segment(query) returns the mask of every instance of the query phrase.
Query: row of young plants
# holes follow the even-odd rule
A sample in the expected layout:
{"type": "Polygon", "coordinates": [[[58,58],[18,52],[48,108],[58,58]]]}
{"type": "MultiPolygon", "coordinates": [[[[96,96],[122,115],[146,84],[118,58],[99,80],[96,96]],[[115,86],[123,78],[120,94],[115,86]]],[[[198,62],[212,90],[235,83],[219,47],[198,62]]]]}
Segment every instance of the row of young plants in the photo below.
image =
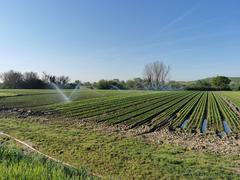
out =
{"type": "Polygon", "coordinates": [[[207,116],[209,127],[209,128],[211,131],[220,132],[224,131],[223,126],[223,116],[221,114],[221,110],[219,108],[213,92],[209,92],[208,99],[208,109],[207,116]]]}
{"type": "Polygon", "coordinates": [[[177,102],[173,102],[173,104],[172,106],[167,108],[164,112],[155,117],[152,121],[153,121],[151,126],[153,130],[154,129],[155,129],[164,121],[172,121],[168,123],[170,123],[176,119],[177,115],[181,109],[191,102],[191,100],[198,96],[198,93],[194,92],[194,93],[189,94],[189,96],[181,101],[177,102]]]}
{"type": "MultiPolygon", "coordinates": [[[[92,118],[97,117],[98,121],[102,116],[106,115],[109,116],[109,115],[121,110],[126,109],[133,107],[136,107],[142,104],[146,104],[151,101],[151,102],[155,103],[159,102],[159,98],[160,100],[162,96],[160,95],[161,96],[149,97],[137,97],[139,98],[134,100],[132,99],[125,99],[125,101],[117,102],[119,101],[112,102],[106,105],[103,105],[99,107],[99,105],[91,107],[94,109],[72,112],[64,113],[67,115],[73,117],[82,118],[80,119],[88,118],[92,118]]],[[[166,97],[170,96],[172,95],[166,95],[166,97]]]]}
{"type": "Polygon", "coordinates": [[[239,131],[239,123],[240,123],[239,119],[219,94],[215,92],[203,92],[194,98],[184,107],[177,113],[177,116],[171,124],[170,127],[172,129],[180,128],[185,129],[192,131],[201,130],[205,122],[205,126],[207,126],[207,130],[216,132],[216,133],[225,131],[224,124],[229,126],[234,131],[239,131]]]}
{"type": "Polygon", "coordinates": [[[224,119],[224,121],[226,121],[228,125],[231,129],[233,131],[239,131],[240,129],[240,121],[238,117],[237,116],[228,105],[224,100],[223,97],[221,97],[219,93],[215,93],[214,95],[218,105],[218,107],[220,110],[224,119]]]}
{"type": "MultiPolygon", "coordinates": [[[[134,98],[137,96],[120,95],[116,95],[118,96],[102,97],[92,98],[90,99],[78,101],[74,101],[70,103],[64,104],[58,104],[54,106],[53,107],[57,110],[62,111],[60,110],[70,111],[82,109],[87,108],[91,108],[92,106],[96,106],[100,104],[104,105],[109,103],[113,101],[117,101],[122,99],[122,100],[126,98],[134,98]]],[[[143,96],[145,96],[144,94],[143,96]]]]}
{"type": "Polygon", "coordinates": [[[137,127],[144,124],[148,124],[146,125],[152,124],[153,119],[161,114],[165,112],[169,109],[176,104],[177,104],[183,101],[188,98],[192,94],[187,94],[178,98],[174,98],[173,100],[169,101],[165,104],[163,104],[163,105],[153,109],[145,113],[130,119],[127,122],[126,120],[126,124],[132,127],[137,127]]]}
{"type": "Polygon", "coordinates": [[[171,122],[170,128],[173,129],[180,128],[184,128],[187,124],[189,120],[189,119],[193,112],[196,106],[203,95],[204,93],[202,92],[200,93],[190,101],[181,109],[179,111],[176,115],[177,115],[174,121],[171,122]]]}
{"type": "MultiPolygon", "coordinates": [[[[105,113],[109,113],[124,108],[129,108],[129,107],[144,103],[144,102],[153,101],[157,101],[162,97],[162,93],[161,95],[157,95],[151,96],[153,95],[144,96],[140,96],[133,98],[126,98],[109,102],[106,104],[104,104],[104,105],[100,103],[89,108],[85,109],[78,109],[65,113],[66,115],[75,116],[82,118],[85,118],[100,115],[105,113]]],[[[165,94],[165,96],[169,96],[172,94],[165,94]]]]}
{"type": "Polygon", "coordinates": [[[153,100],[158,98],[162,96],[163,94],[167,96],[169,94],[167,93],[161,93],[157,95],[156,94],[146,95],[130,97],[116,98],[110,99],[106,101],[104,101],[98,100],[97,103],[94,99],[93,101],[87,104],[77,104],[74,106],[58,109],[59,110],[63,113],[68,116],[77,116],[79,117],[85,114],[90,114],[96,112],[100,112],[106,109],[113,108],[115,108],[122,105],[125,105],[137,103],[141,103],[141,101],[149,100],[153,100]]]}
{"type": "Polygon", "coordinates": [[[181,99],[185,97],[187,95],[184,93],[178,93],[180,94],[175,94],[171,96],[159,98],[158,101],[154,102],[152,101],[148,101],[148,103],[143,103],[139,106],[134,106],[128,109],[120,109],[120,112],[116,113],[113,115],[104,119],[106,121],[115,124],[126,122],[126,124],[133,124],[130,122],[137,122],[137,119],[143,120],[144,121],[147,116],[155,113],[155,112],[159,113],[161,112],[160,109],[166,107],[175,100],[181,99]]]}
{"type": "Polygon", "coordinates": [[[205,113],[206,109],[207,101],[208,94],[206,93],[204,93],[202,97],[200,99],[193,112],[192,113],[186,126],[186,130],[187,129],[190,131],[199,131],[201,127],[204,120],[205,113]]]}
{"type": "Polygon", "coordinates": [[[125,124],[132,128],[134,128],[143,125],[148,125],[154,130],[164,122],[169,120],[171,129],[181,128],[190,131],[198,131],[204,128],[210,131],[220,132],[224,131],[224,123],[229,125],[232,131],[236,131],[240,129],[240,122],[238,117],[231,109],[218,92],[187,92],[184,91],[180,92],[165,92],[145,95],[126,97],[110,97],[107,99],[101,100],[101,98],[97,99],[89,100],[88,103],[75,102],[69,106],[64,105],[57,108],[67,116],[81,118],[79,119],[89,118],[98,122],[106,122],[112,124],[125,124]]]}

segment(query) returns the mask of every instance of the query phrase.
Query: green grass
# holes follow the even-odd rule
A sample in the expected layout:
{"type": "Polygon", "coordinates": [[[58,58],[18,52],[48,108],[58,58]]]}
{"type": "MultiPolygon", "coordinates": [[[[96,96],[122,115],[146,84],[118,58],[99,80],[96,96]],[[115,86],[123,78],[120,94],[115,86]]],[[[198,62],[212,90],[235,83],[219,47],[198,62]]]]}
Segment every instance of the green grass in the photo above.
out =
{"type": "Polygon", "coordinates": [[[57,163],[35,154],[31,154],[10,143],[5,139],[0,137],[0,179],[12,179],[10,180],[17,179],[15,180],[22,179],[43,179],[41,180],[49,179],[53,180],[66,179],[64,180],[77,179],[81,180],[84,179],[95,179],[94,177],[89,175],[84,169],[75,169],[64,166],[59,163],[57,163]]]}
{"type": "Polygon", "coordinates": [[[8,92],[2,91],[4,92],[0,91],[0,97],[10,97],[18,95],[17,94],[13,92],[8,92]]]}
{"type": "Polygon", "coordinates": [[[234,91],[232,92],[222,92],[221,94],[229,99],[233,102],[239,107],[240,107],[240,92],[238,91],[234,91]]]}
{"type": "Polygon", "coordinates": [[[72,125],[66,121],[61,119],[49,121],[48,123],[42,123],[28,120],[0,119],[0,130],[10,134],[20,139],[33,144],[36,148],[45,153],[63,161],[71,164],[77,167],[84,167],[89,171],[101,175],[105,178],[136,179],[220,179],[238,179],[239,175],[237,170],[239,166],[239,156],[233,155],[223,155],[198,152],[170,145],[165,145],[149,144],[140,139],[123,137],[115,134],[110,134],[92,130],[93,127],[72,125]]]}

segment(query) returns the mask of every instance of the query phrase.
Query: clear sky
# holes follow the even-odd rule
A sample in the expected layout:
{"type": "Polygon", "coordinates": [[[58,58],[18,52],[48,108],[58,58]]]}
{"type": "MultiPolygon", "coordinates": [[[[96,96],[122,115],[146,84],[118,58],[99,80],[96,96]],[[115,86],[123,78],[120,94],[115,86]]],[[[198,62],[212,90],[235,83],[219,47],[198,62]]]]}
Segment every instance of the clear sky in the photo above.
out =
{"type": "Polygon", "coordinates": [[[217,75],[240,76],[240,0],[234,0],[109,0],[0,0],[0,72],[12,69],[20,71],[35,71],[40,73],[44,71],[58,75],[64,74],[70,76],[72,80],[79,79],[85,81],[91,81],[116,78],[123,79],[130,79],[135,77],[142,76],[143,67],[147,63],[158,60],[163,61],[171,66],[171,80],[192,80],[217,75]]]}

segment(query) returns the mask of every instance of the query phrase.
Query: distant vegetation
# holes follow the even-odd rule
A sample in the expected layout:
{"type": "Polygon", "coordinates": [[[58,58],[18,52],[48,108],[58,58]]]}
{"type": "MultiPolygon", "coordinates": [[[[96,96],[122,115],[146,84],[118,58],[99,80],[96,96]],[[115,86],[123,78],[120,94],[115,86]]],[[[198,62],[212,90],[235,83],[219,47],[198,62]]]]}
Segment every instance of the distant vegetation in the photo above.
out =
{"type": "Polygon", "coordinates": [[[70,88],[71,84],[69,84],[70,79],[66,76],[60,76],[58,77],[53,75],[49,75],[43,72],[42,78],[40,78],[38,74],[34,72],[27,72],[23,73],[12,70],[10,70],[10,71],[2,73],[1,76],[2,83],[1,87],[5,89],[42,89],[51,88],[50,83],[52,82],[56,83],[61,87],[66,88],[70,88]]]}
{"type": "Polygon", "coordinates": [[[63,89],[73,89],[79,86],[84,86],[91,89],[118,90],[170,90],[198,90],[209,91],[236,90],[240,90],[240,78],[230,78],[222,76],[219,76],[196,81],[188,82],[181,82],[169,80],[170,67],[162,62],[156,61],[157,62],[150,63],[145,66],[143,72],[143,78],[138,77],[127,81],[117,79],[109,80],[105,80],[103,79],[97,82],[81,82],[79,79],[74,82],[70,82],[70,78],[64,75],[60,76],[53,75],[43,72],[41,77],[35,72],[27,72],[23,73],[12,70],[2,73],[0,77],[2,81],[0,84],[0,88],[5,89],[51,89],[53,88],[51,84],[52,83],[63,89]]]}
{"type": "Polygon", "coordinates": [[[231,81],[232,80],[227,77],[222,76],[218,76],[216,77],[208,79],[200,80],[199,80],[190,85],[189,85],[185,88],[188,90],[207,90],[212,91],[216,90],[218,91],[227,90],[231,90],[230,85],[231,81]]]}

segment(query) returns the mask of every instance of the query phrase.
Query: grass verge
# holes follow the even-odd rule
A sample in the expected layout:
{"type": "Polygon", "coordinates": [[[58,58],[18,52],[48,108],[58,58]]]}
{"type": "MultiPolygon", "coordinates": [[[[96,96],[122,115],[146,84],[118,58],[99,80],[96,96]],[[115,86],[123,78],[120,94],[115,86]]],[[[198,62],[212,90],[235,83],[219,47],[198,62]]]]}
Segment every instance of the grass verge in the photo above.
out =
{"type": "Polygon", "coordinates": [[[62,179],[67,180],[74,179],[78,180],[87,179],[96,179],[91,176],[83,169],[76,169],[64,166],[61,164],[47,159],[47,158],[25,151],[21,148],[13,143],[9,138],[0,137],[0,172],[1,176],[0,179],[42,179],[46,179],[57,180],[62,179]]]}

